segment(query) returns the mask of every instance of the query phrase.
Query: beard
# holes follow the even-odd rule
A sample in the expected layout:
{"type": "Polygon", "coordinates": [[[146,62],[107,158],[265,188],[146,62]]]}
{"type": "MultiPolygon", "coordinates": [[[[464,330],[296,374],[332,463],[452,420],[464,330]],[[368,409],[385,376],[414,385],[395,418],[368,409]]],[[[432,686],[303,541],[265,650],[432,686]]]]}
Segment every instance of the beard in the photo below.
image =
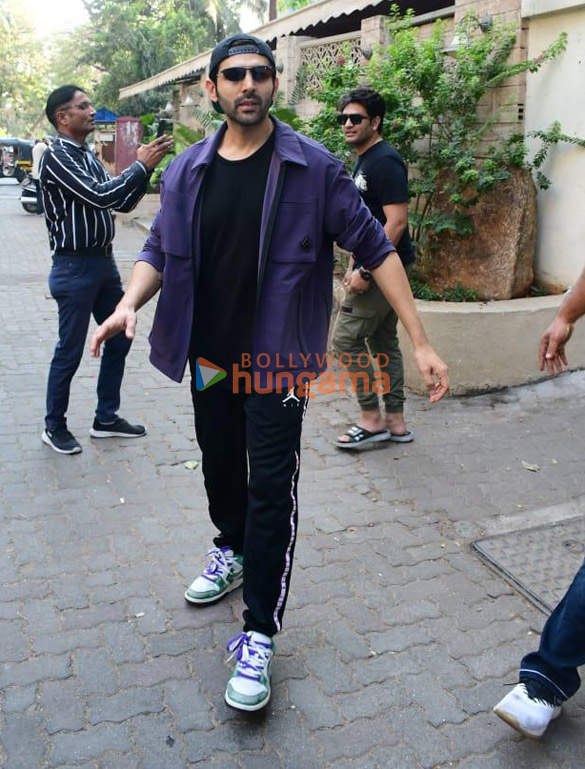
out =
{"type": "Polygon", "coordinates": [[[218,91],[219,103],[223,111],[229,119],[242,126],[253,126],[262,123],[265,119],[273,103],[273,93],[263,99],[258,93],[243,94],[237,98],[231,103],[223,100],[218,91]],[[249,102],[254,108],[244,112],[240,107],[243,102],[249,102]]]}

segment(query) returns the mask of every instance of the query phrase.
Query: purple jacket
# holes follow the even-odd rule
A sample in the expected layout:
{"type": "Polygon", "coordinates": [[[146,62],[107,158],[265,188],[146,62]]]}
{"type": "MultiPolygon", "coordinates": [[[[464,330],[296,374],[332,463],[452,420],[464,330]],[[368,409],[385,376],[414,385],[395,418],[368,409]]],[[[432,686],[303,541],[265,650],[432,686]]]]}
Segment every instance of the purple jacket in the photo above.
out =
{"type": "MultiPolygon", "coordinates": [[[[333,241],[354,254],[359,262],[370,269],[378,266],[393,248],[380,225],[363,202],[355,185],[340,162],[321,145],[295,132],[285,124],[275,120],[275,146],[269,169],[262,214],[258,266],[257,307],[253,333],[253,371],[292,372],[295,377],[302,371],[320,373],[327,368],[324,358],[332,303],[333,241]]],[[[190,147],[174,160],[165,172],[161,186],[161,207],[153,222],[150,234],[138,259],[148,262],[164,275],[150,339],[152,364],[171,379],[181,381],[187,363],[192,330],[195,288],[201,263],[199,231],[201,218],[200,194],[206,168],[213,158],[226,128],[225,123],[214,135],[190,147]]],[[[229,228],[229,211],[225,211],[225,223],[229,228]]]]}

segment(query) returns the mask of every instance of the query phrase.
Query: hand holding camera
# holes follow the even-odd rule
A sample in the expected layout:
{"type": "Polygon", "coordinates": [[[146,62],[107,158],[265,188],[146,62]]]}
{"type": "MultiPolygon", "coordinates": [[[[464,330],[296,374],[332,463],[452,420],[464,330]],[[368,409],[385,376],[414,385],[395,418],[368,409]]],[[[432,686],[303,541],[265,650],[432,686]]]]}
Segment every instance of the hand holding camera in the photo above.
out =
{"type": "Polygon", "coordinates": [[[143,163],[149,171],[153,170],[167,153],[173,149],[173,139],[172,135],[163,134],[148,144],[139,146],[137,153],[137,159],[143,163]]]}

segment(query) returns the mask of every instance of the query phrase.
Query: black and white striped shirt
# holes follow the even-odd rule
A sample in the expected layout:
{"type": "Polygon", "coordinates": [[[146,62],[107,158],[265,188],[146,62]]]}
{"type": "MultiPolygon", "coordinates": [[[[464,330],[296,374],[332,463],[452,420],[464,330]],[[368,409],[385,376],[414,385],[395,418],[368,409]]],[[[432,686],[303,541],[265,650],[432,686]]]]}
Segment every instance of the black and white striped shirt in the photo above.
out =
{"type": "Polygon", "coordinates": [[[115,230],[113,217],[110,210],[127,212],[133,209],[145,193],[149,174],[146,168],[139,160],[113,179],[85,144],[81,144],[68,137],[60,135],[45,152],[41,161],[39,173],[51,249],[54,253],[106,248],[112,242],[115,230]]]}

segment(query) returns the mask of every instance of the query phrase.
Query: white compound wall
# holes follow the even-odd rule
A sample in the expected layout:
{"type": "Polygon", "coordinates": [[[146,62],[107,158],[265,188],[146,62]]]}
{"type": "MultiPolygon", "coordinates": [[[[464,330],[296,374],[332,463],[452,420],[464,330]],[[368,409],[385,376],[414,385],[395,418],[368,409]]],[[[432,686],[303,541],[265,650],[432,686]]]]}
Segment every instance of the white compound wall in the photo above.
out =
{"type": "MultiPolygon", "coordinates": [[[[559,120],[564,133],[585,138],[585,0],[522,0],[522,15],[528,24],[528,54],[532,59],[543,50],[562,32],[568,32],[567,51],[536,74],[527,74],[525,129],[528,138],[529,131],[547,129],[554,120],[559,120]]],[[[543,170],[553,184],[548,191],[538,192],[539,219],[536,264],[536,278],[550,289],[560,291],[573,284],[585,265],[585,148],[559,145],[552,152],[543,170]]],[[[538,142],[527,138],[528,145],[534,150],[538,142]]]]}

